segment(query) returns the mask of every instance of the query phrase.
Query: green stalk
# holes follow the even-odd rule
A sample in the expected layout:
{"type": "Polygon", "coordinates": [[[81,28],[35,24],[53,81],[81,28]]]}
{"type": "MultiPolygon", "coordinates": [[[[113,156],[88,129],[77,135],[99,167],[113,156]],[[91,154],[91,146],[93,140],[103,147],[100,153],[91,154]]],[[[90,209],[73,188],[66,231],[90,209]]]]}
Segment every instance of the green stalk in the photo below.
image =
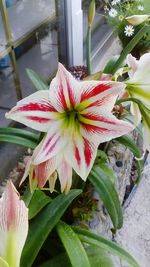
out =
{"type": "Polygon", "coordinates": [[[126,57],[133,49],[143,36],[150,31],[150,26],[148,25],[144,25],[135,36],[129,43],[125,48],[121,54],[119,58],[116,62],[112,67],[111,71],[110,69],[110,74],[114,75],[115,73],[119,68],[126,58],[126,57]]]}
{"type": "Polygon", "coordinates": [[[130,101],[134,102],[139,105],[142,104],[140,100],[136,99],[137,98],[129,97],[131,98],[120,99],[116,101],[117,106],[118,105],[124,102],[129,102],[130,101]]]}
{"type": "Polygon", "coordinates": [[[91,38],[92,28],[92,24],[94,19],[95,13],[95,0],[91,0],[89,5],[88,12],[88,28],[86,42],[86,62],[88,70],[88,75],[91,75],[92,71],[91,60],[91,38]]]}
{"type": "Polygon", "coordinates": [[[88,70],[88,75],[91,75],[92,71],[91,60],[91,26],[88,27],[86,42],[86,50],[87,48],[86,53],[86,62],[88,70]]]}

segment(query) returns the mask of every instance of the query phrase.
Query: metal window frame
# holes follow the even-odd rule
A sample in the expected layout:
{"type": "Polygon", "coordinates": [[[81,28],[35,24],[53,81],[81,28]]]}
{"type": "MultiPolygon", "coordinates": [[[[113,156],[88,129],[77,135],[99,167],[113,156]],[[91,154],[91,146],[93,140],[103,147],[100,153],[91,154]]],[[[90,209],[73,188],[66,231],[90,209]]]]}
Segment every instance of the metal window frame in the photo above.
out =
{"type": "Polygon", "coordinates": [[[66,13],[66,28],[67,32],[68,52],[68,57],[69,61],[68,62],[69,66],[74,65],[72,66],[79,65],[83,65],[83,20],[82,1],[80,0],[67,0],[65,1],[66,13]]]}

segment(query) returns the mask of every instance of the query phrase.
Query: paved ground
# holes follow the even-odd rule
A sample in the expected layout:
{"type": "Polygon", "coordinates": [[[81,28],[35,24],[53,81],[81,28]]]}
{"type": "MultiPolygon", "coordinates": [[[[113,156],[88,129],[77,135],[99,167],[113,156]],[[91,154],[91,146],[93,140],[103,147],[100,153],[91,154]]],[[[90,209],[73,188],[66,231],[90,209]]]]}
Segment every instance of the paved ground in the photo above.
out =
{"type": "MultiPolygon", "coordinates": [[[[139,263],[141,267],[150,267],[150,155],[147,161],[148,163],[144,171],[142,180],[135,194],[132,199],[130,205],[126,209],[124,215],[124,225],[122,229],[118,232],[117,237],[117,242],[119,243],[135,257],[139,263]]],[[[115,267],[129,267],[126,263],[119,262],[115,267]]]]}

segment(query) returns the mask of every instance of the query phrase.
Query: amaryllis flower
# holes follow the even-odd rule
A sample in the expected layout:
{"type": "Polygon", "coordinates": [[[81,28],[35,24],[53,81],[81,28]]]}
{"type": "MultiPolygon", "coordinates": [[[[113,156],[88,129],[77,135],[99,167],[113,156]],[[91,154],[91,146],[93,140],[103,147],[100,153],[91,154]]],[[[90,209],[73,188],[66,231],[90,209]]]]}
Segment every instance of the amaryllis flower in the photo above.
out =
{"type": "Polygon", "coordinates": [[[52,81],[49,90],[41,90],[18,102],[16,106],[8,113],[7,112],[6,117],[23,123],[32,128],[46,133],[44,138],[34,152],[33,157],[33,164],[36,165],[40,164],[48,160],[51,160],[52,169],[59,169],[60,176],[62,173],[59,168],[61,162],[63,162],[64,170],[71,174],[70,169],[74,169],[79,176],[85,181],[91,169],[96,156],[97,148],[99,144],[110,140],[114,138],[125,134],[133,130],[133,126],[129,123],[124,121],[118,120],[111,112],[114,106],[116,99],[125,87],[123,83],[108,81],[77,81],[72,76],[60,63],[57,74],[52,81]],[[60,161],[59,156],[64,159],[60,161]]]}
{"type": "MultiPolygon", "coordinates": [[[[131,96],[136,98],[143,102],[144,105],[148,108],[150,108],[150,74],[149,76],[150,70],[150,63],[149,65],[150,59],[150,53],[146,53],[138,60],[130,54],[127,58],[127,63],[130,69],[129,73],[128,71],[129,76],[129,80],[126,81],[127,86],[126,88],[131,96]]],[[[140,122],[141,116],[137,105],[133,103],[132,107],[132,111],[135,116],[136,114],[137,122],[140,122]]]]}
{"type": "Polygon", "coordinates": [[[28,230],[28,210],[25,205],[23,201],[19,199],[19,197],[18,193],[13,185],[11,181],[8,181],[4,192],[0,200],[0,266],[17,267],[21,266],[20,265],[20,259],[23,247],[27,236],[28,230]]]}
{"type": "Polygon", "coordinates": [[[150,140],[149,142],[150,132],[149,122],[150,116],[150,105],[150,53],[146,53],[138,60],[131,55],[132,54],[128,55],[127,61],[128,65],[130,68],[129,75],[129,79],[126,83],[127,85],[126,89],[128,90],[130,96],[135,98],[139,100],[144,104],[145,108],[145,110],[142,104],[141,108],[140,110],[136,103],[131,103],[131,112],[134,116],[134,121],[137,126],[140,122],[141,120],[142,115],[143,117],[144,126],[144,139],[143,137],[144,145],[144,151],[146,148],[150,151],[150,140]],[[149,120],[148,118],[149,115],[149,120]]]}
{"type": "Polygon", "coordinates": [[[49,182],[49,188],[51,193],[54,191],[55,185],[58,176],[60,182],[61,188],[61,192],[63,192],[67,193],[70,189],[72,182],[72,168],[65,160],[63,153],[59,153],[58,155],[37,165],[34,165],[33,161],[33,157],[29,157],[26,166],[24,174],[20,183],[21,185],[29,174],[29,181],[31,193],[37,186],[42,189],[47,181],[49,182]],[[56,171],[57,168],[57,173],[56,171]]]}

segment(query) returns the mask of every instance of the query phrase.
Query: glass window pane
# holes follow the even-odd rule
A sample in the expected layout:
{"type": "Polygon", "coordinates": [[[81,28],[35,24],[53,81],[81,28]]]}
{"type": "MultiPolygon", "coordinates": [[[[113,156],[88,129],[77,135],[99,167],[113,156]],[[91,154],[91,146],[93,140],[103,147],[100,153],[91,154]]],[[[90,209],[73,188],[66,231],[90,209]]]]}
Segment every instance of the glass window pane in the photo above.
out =
{"type": "MultiPolygon", "coordinates": [[[[0,94],[0,110],[7,110],[15,105],[17,100],[16,95],[16,87],[14,84],[14,73],[18,72],[22,94],[23,98],[24,97],[36,91],[33,85],[29,79],[26,72],[26,68],[31,68],[44,78],[47,80],[55,74],[58,64],[58,31],[59,31],[57,23],[58,19],[56,16],[55,0],[6,0],[6,8],[4,8],[6,17],[11,35],[12,46],[10,44],[10,40],[6,40],[3,22],[4,22],[4,18],[0,15],[0,86],[1,89],[0,94]],[[13,69],[11,66],[11,61],[8,55],[9,51],[11,54],[16,53],[13,62],[13,69]],[[14,66],[17,66],[17,72],[14,71],[14,66]],[[15,48],[11,51],[11,47],[15,48]]],[[[1,116],[2,117],[5,111],[1,116]]]]}
{"type": "MultiPolygon", "coordinates": [[[[120,47],[118,42],[114,37],[113,31],[112,30],[106,22],[106,20],[104,14],[104,6],[105,2],[102,0],[96,0],[96,11],[94,20],[92,28],[92,52],[91,52],[93,71],[97,71],[103,68],[106,63],[112,55],[117,54],[120,52],[120,47]]],[[[82,3],[83,12],[84,16],[83,19],[84,39],[84,60],[86,57],[86,43],[87,25],[87,16],[89,4],[89,0],[83,0],[82,3]]]]}
{"type": "Polygon", "coordinates": [[[57,36],[57,32],[54,24],[53,26],[49,24],[49,25],[45,26],[41,31],[37,31],[35,35],[34,35],[18,48],[19,49],[17,53],[21,53],[18,55],[17,64],[19,72],[19,74],[21,82],[21,86],[23,94],[23,98],[24,97],[35,91],[35,89],[28,77],[27,78],[26,68],[30,68],[37,72],[39,75],[47,80],[51,77],[53,76],[57,69],[58,63],[58,49],[57,36]]]}
{"type": "Polygon", "coordinates": [[[8,15],[12,34],[13,40],[18,43],[23,41],[23,36],[24,38],[35,29],[36,30],[42,24],[46,21],[51,20],[55,17],[55,1],[53,0],[20,0],[12,2],[17,2],[8,8],[8,15]]]}
{"type": "Polygon", "coordinates": [[[8,55],[4,56],[6,57],[0,58],[0,127],[2,127],[7,125],[11,122],[10,121],[5,119],[5,114],[11,107],[15,105],[17,100],[15,87],[13,74],[12,76],[13,71],[11,63],[10,56],[8,55]]]}

